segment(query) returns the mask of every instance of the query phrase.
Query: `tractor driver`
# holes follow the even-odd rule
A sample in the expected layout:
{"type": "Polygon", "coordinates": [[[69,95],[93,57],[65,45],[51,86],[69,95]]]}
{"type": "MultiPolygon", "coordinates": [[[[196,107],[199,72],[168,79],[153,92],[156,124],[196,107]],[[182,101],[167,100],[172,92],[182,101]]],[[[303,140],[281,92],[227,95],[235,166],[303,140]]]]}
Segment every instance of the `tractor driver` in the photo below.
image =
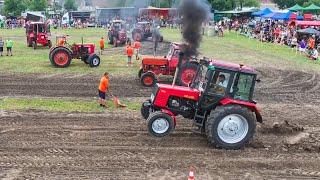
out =
{"type": "Polygon", "coordinates": [[[223,87],[226,88],[227,88],[228,81],[227,83],[226,78],[224,74],[220,74],[218,77],[218,85],[223,87]]]}

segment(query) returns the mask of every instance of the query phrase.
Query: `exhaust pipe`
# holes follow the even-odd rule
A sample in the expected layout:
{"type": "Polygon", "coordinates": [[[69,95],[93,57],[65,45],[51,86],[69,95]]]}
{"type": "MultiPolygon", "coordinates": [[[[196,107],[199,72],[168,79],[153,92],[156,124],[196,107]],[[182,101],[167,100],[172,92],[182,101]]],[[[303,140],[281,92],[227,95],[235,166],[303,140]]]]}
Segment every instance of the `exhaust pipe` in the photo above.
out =
{"type": "Polygon", "coordinates": [[[181,68],[182,62],[184,55],[185,54],[181,51],[179,54],[179,59],[177,67],[175,73],[172,85],[173,87],[176,83],[177,79],[177,77],[180,72],[179,72],[181,68]]]}

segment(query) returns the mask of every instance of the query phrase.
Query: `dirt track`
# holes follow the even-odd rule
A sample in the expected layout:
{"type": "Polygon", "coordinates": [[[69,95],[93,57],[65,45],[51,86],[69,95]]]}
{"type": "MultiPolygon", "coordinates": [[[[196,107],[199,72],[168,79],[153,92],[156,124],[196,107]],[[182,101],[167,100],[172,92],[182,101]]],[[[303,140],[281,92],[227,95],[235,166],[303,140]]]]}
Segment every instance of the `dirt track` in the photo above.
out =
{"type": "MultiPolygon", "coordinates": [[[[252,143],[243,150],[235,151],[226,151],[209,147],[205,138],[190,131],[191,127],[187,121],[179,119],[176,131],[168,137],[161,139],[151,137],[146,130],[146,124],[140,117],[139,112],[107,112],[99,114],[69,114],[38,112],[14,112],[0,111],[0,178],[23,179],[158,179],[186,179],[189,166],[193,165],[197,168],[196,179],[274,179],[278,178],[291,179],[320,179],[320,113],[318,105],[320,101],[320,78],[319,74],[261,68],[260,71],[262,82],[257,86],[256,97],[262,109],[265,124],[258,126],[258,131],[252,143]],[[303,126],[303,131],[295,130],[296,126],[303,126]],[[280,122],[278,128],[273,127],[274,122],[280,122]],[[280,125],[284,121],[288,121],[289,125],[280,125]]],[[[0,97],[12,96],[79,97],[84,99],[96,96],[96,86],[99,79],[76,76],[57,75],[53,76],[39,75],[1,75],[0,76],[0,97]],[[71,91],[74,87],[78,87],[75,91],[71,91]]],[[[113,77],[120,84],[111,88],[121,97],[146,97],[150,95],[150,89],[142,88],[135,76],[128,79],[113,77]],[[130,87],[130,91],[125,90],[130,87]]]]}

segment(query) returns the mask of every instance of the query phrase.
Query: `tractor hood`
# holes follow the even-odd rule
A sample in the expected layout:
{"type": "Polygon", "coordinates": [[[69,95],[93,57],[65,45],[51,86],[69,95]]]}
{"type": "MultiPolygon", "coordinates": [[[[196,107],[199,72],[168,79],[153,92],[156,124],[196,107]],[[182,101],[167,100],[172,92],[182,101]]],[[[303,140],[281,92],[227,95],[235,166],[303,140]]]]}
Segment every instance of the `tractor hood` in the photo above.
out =
{"type": "Polygon", "coordinates": [[[142,65],[159,65],[157,66],[167,65],[168,61],[167,58],[156,56],[157,57],[153,56],[143,56],[142,65]]]}
{"type": "Polygon", "coordinates": [[[190,87],[175,86],[164,84],[156,84],[158,85],[154,88],[158,88],[154,103],[154,105],[161,107],[165,107],[168,99],[171,96],[179,97],[192,100],[197,101],[199,100],[200,94],[199,90],[190,88],[190,87]]]}

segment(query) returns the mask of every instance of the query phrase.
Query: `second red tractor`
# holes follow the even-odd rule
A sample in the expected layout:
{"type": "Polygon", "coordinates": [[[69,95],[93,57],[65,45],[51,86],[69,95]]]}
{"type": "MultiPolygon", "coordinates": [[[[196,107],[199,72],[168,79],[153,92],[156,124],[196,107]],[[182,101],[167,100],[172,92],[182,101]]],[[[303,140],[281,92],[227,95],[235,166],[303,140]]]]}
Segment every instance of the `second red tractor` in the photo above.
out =
{"type": "MultiPolygon", "coordinates": [[[[179,55],[181,47],[181,43],[171,43],[169,52],[165,57],[153,56],[144,56],[142,59],[142,63],[138,75],[143,86],[150,87],[154,86],[157,82],[160,75],[165,75],[174,76],[178,63],[179,59],[179,55]]],[[[199,65],[197,61],[192,59],[190,60],[183,59],[183,60],[180,72],[178,75],[179,84],[183,86],[188,86],[192,81],[195,76],[198,66],[199,65]]]]}
{"type": "Polygon", "coordinates": [[[35,49],[37,48],[38,44],[40,44],[45,47],[46,46],[48,46],[50,48],[52,47],[52,43],[50,39],[50,37],[51,35],[49,26],[43,22],[32,22],[26,27],[27,45],[28,47],[32,47],[35,49]]]}

